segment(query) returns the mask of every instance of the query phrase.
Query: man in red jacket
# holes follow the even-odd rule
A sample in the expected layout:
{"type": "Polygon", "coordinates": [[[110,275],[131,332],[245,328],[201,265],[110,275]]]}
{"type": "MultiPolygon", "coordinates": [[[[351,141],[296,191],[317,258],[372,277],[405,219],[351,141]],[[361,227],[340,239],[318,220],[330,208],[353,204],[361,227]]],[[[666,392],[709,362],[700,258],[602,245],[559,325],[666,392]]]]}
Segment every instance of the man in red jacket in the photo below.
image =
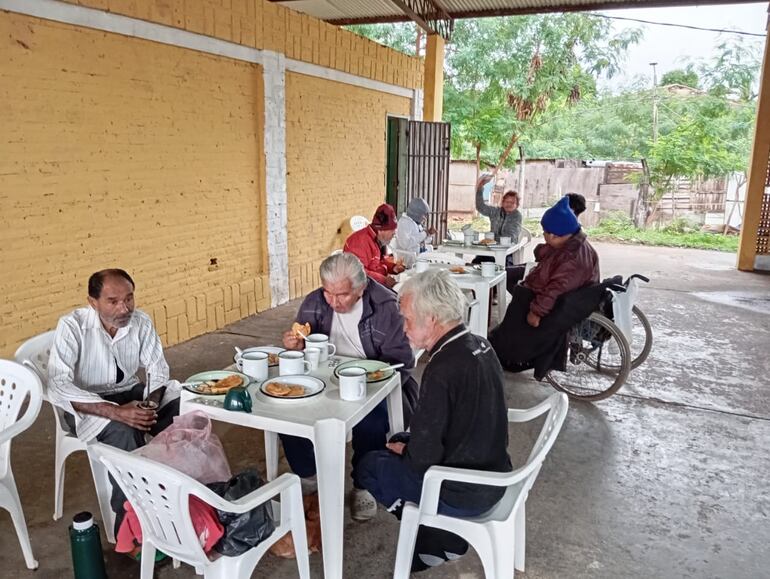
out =
{"type": "Polygon", "coordinates": [[[389,288],[395,285],[396,281],[391,274],[397,274],[404,271],[403,265],[395,263],[392,257],[387,255],[386,250],[387,245],[395,235],[397,226],[397,218],[394,210],[389,204],[382,204],[377,209],[370,225],[363,229],[352,233],[345,242],[344,251],[356,255],[363,265],[367,275],[371,278],[389,288]]]}

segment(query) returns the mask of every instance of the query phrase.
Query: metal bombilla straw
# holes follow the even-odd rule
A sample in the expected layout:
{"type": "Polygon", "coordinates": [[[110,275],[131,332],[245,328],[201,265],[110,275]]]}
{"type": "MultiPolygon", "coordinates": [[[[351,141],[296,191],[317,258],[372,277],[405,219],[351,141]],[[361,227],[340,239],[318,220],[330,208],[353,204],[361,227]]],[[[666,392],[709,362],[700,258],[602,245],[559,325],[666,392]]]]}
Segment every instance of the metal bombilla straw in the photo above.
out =
{"type": "Polygon", "coordinates": [[[149,372],[147,372],[146,375],[146,380],[145,389],[144,393],[143,400],[145,407],[146,407],[149,400],[150,390],[151,377],[149,372]]]}

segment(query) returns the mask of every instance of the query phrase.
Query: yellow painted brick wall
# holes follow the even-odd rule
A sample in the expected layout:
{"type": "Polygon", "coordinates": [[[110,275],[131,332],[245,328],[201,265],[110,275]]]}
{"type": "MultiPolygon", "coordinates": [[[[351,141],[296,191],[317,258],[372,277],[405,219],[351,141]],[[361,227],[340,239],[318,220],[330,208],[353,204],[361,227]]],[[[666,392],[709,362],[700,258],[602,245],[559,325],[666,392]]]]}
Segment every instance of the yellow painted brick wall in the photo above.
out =
{"type": "Polygon", "coordinates": [[[23,339],[53,327],[60,315],[85,302],[87,276],[98,268],[125,267],[136,279],[138,305],[152,315],[166,345],[221,327],[271,305],[266,272],[262,68],[192,51],[0,11],[0,99],[3,109],[0,136],[0,328],[0,356],[8,358],[23,339]],[[211,258],[218,260],[218,268],[209,268],[211,258]]]}
{"type": "Polygon", "coordinates": [[[383,46],[348,31],[266,0],[64,0],[70,3],[95,8],[163,24],[252,47],[280,52],[290,58],[409,88],[422,88],[423,65],[421,60],[383,46]]]}
{"type": "Polygon", "coordinates": [[[286,132],[290,295],[293,299],[319,286],[318,265],[334,249],[341,248],[349,231],[349,217],[360,214],[370,218],[376,208],[385,198],[386,118],[388,114],[405,116],[409,114],[410,100],[405,98],[295,73],[286,73],[286,132]]]}

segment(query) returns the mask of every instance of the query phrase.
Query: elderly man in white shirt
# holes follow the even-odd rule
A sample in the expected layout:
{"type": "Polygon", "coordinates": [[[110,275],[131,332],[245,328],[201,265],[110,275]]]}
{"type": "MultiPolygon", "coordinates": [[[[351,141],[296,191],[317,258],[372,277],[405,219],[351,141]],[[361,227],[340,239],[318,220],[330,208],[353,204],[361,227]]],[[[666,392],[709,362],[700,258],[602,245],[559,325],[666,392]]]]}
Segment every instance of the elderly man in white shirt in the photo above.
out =
{"type": "MultiPolygon", "coordinates": [[[[93,273],[88,282],[88,307],[80,308],[62,317],[57,326],[48,366],[48,392],[51,402],[65,411],[65,421],[82,441],[95,440],[129,451],[143,446],[145,433],[156,434],[170,424],[179,411],[179,389],[177,381],[169,381],[169,369],[164,357],[161,342],[148,315],[134,308],[134,283],[128,273],[120,269],[108,269],[93,273]],[[157,404],[157,410],[139,406],[144,397],[145,386],[135,374],[143,367],[150,380],[149,400],[157,404]]],[[[112,508],[117,514],[116,531],[122,519],[124,496],[117,486],[113,484],[112,508]]]]}

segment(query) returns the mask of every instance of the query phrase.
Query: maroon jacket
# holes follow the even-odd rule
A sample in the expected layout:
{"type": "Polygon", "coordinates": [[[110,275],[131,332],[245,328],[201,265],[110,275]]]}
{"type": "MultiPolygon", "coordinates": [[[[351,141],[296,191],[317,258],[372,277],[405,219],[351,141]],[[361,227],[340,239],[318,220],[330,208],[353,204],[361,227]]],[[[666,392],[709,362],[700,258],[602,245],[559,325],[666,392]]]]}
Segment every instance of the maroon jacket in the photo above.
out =
{"type": "Polygon", "coordinates": [[[558,297],[565,293],[592,283],[598,283],[600,278],[598,257],[582,230],[574,234],[562,248],[555,249],[545,244],[539,244],[534,251],[537,265],[524,280],[523,285],[533,291],[535,296],[530,305],[530,311],[541,318],[550,313],[558,297]]]}

